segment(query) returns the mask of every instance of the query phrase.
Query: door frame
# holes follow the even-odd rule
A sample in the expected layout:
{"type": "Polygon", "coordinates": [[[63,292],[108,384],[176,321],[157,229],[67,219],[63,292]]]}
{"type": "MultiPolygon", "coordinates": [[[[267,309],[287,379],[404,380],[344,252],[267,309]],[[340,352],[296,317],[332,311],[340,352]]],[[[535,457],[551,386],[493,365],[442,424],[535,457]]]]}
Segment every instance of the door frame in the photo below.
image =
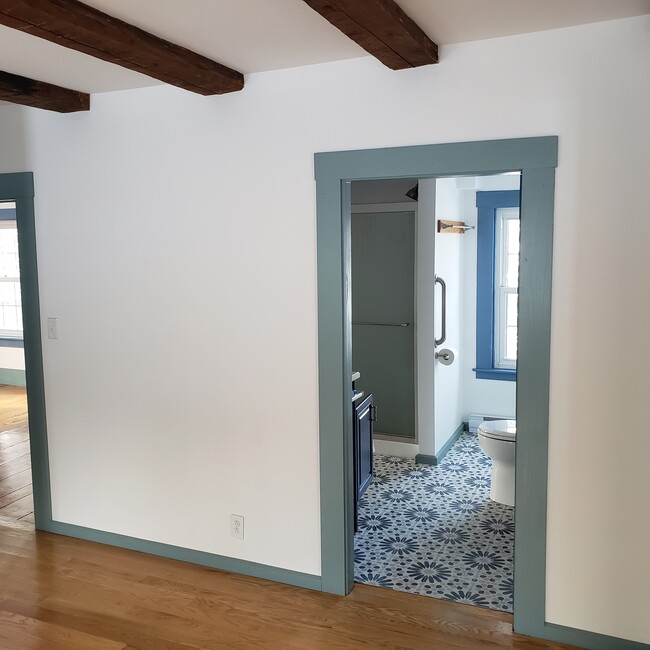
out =
{"type": "Polygon", "coordinates": [[[0,174],[0,201],[15,201],[16,208],[23,321],[23,337],[25,360],[25,371],[29,424],[29,432],[35,525],[36,529],[47,529],[52,519],[46,416],[39,295],[34,206],[34,191],[33,174],[29,172],[0,174]]]}
{"type": "Polygon", "coordinates": [[[535,636],[545,636],[546,522],[552,249],[555,168],[557,164],[558,140],[556,136],[439,144],[379,149],[316,153],[315,168],[317,204],[317,249],[321,535],[322,590],[338,594],[348,594],[354,584],[354,521],[352,449],[351,352],[350,185],[352,181],[403,178],[430,178],[470,175],[488,175],[517,170],[521,172],[521,229],[517,414],[516,493],[514,630],[535,636]]]}

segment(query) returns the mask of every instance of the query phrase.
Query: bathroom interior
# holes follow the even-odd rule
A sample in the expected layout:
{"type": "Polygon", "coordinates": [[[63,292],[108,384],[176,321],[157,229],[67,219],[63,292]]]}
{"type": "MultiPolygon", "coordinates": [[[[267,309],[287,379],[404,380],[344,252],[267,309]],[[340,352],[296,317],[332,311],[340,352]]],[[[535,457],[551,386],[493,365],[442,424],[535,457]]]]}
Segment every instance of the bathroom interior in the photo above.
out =
{"type": "Polygon", "coordinates": [[[520,175],[517,171],[489,176],[352,182],[351,198],[352,347],[356,493],[355,524],[355,578],[357,582],[506,611],[513,611],[515,414],[520,175]]]}

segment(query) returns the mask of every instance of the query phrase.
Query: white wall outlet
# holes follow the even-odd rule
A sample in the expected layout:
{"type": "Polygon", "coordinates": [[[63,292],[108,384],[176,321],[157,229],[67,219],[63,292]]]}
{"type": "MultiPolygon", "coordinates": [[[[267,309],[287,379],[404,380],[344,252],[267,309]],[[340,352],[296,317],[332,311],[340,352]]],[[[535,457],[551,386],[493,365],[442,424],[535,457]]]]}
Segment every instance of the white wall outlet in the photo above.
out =
{"type": "Polygon", "coordinates": [[[232,514],[231,517],[231,536],[240,539],[244,539],[244,517],[240,515],[232,514]]]}
{"type": "Polygon", "coordinates": [[[50,317],[47,320],[47,325],[48,339],[54,339],[54,340],[58,339],[58,319],[50,317]]]}

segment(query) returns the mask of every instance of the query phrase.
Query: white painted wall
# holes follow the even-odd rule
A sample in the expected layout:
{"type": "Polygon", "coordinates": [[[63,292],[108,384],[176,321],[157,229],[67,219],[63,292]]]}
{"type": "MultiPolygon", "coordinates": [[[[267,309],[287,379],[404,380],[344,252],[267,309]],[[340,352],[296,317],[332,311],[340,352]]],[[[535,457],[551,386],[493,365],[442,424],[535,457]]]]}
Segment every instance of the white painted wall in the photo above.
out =
{"type": "MultiPolygon", "coordinates": [[[[451,365],[445,366],[438,360],[434,360],[435,405],[434,409],[435,425],[435,452],[438,453],[462,423],[462,360],[465,354],[463,347],[463,322],[462,311],[463,303],[464,247],[463,234],[435,233],[435,274],[441,277],[447,284],[446,301],[446,339],[436,350],[451,349],[456,351],[456,359],[451,365]]],[[[459,220],[459,197],[454,178],[437,179],[435,199],[435,220],[459,220]]],[[[437,339],[442,336],[442,316],[441,311],[442,291],[440,286],[436,284],[434,306],[434,334],[437,339]]]]}
{"type": "Polygon", "coordinates": [[[0,368],[5,369],[10,369],[25,370],[24,352],[23,348],[0,347],[0,368]]]}
{"type": "Polygon", "coordinates": [[[314,151],[555,134],[560,138],[556,196],[550,412],[547,617],[552,622],[650,643],[647,478],[650,437],[643,426],[650,365],[648,293],[650,225],[646,187],[650,106],[648,17],[443,47],[440,65],[394,73],[370,58],[249,76],[243,93],[206,99],[167,86],[94,96],[90,114],[63,115],[0,106],[0,170],[34,170],[42,315],[60,318],[60,340],[43,340],[54,516],[63,521],[314,573],[320,572],[317,396],[314,151]],[[229,513],[246,516],[246,541],[229,538],[229,513]],[[614,331],[633,353],[611,360],[606,337],[614,331]],[[11,131],[17,112],[27,120],[25,141],[11,131]],[[629,225],[612,229],[617,218],[629,225]]]}
{"type": "Polygon", "coordinates": [[[25,171],[29,166],[27,159],[27,151],[29,138],[25,124],[29,112],[17,106],[0,102],[0,172],[7,173],[25,171]]]}

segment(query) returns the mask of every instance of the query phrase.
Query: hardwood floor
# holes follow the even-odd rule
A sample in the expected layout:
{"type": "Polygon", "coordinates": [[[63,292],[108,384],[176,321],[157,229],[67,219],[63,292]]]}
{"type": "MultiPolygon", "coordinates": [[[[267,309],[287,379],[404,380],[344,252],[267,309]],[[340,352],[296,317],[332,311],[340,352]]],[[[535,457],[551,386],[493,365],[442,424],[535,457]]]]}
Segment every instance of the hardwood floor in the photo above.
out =
{"type": "Polygon", "coordinates": [[[557,649],[570,647],[512,634],[512,616],[501,612],[359,584],[345,598],[241,576],[33,530],[32,493],[25,390],[4,386],[0,388],[0,649],[7,650],[215,650],[238,648],[316,650],[377,648],[475,650],[482,648],[557,649]]]}
{"type": "Polygon", "coordinates": [[[0,385],[0,517],[8,518],[33,523],[33,507],[31,465],[26,394],[26,388],[0,385]]]}
{"type": "Polygon", "coordinates": [[[0,520],[0,647],[4,650],[191,650],[211,650],[241,648],[315,650],[379,648],[476,650],[481,648],[556,649],[569,647],[512,634],[511,615],[477,607],[358,584],[348,597],[340,597],[223,572],[56,535],[26,530],[22,521],[0,520]]]}

